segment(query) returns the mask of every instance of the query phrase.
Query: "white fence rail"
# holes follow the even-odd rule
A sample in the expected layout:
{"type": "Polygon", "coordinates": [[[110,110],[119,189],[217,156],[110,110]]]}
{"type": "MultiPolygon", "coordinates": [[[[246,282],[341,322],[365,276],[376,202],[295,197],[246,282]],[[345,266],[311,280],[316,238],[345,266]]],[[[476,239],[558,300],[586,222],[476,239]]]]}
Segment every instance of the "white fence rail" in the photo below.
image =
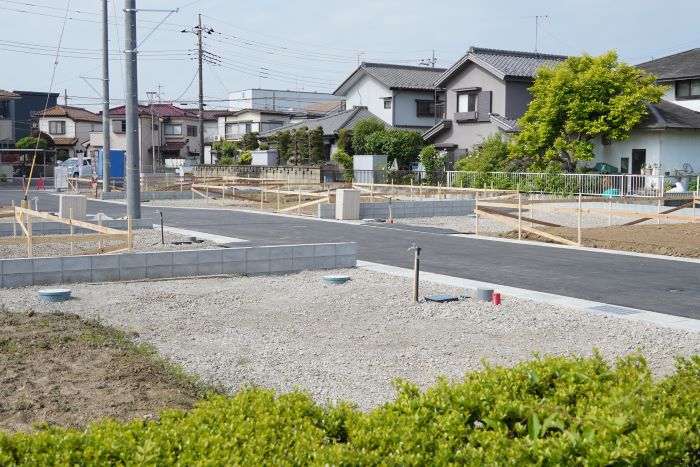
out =
{"type": "Polygon", "coordinates": [[[556,193],[572,193],[595,196],[628,196],[655,197],[662,196],[679,181],[682,185],[687,193],[690,181],[700,181],[700,176],[690,175],[673,176],[659,175],[594,174],[560,174],[505,172],[476,172],[446,171],[446,186],[452,186],[470,188],[480,188],[513,189],[525,192],[556,193]]]}

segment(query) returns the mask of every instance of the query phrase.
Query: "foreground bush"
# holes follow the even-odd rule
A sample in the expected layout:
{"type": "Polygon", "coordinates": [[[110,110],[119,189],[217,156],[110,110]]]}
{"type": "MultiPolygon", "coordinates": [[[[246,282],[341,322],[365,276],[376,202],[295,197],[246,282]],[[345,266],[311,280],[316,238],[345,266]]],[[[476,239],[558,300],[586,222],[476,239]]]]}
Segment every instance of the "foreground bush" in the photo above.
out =
{"type": "Polygon", "coordinates": [[[262,389],[244,390],[229,398],[214,397],[201,402],[192,412],[165,411],[157,421],[136,421],[125,424],[105,420],[84,431],[47,428],[34,434],[0,435],[0,465],[114,464],[187,465],[202,463],[213,465],[323,464],[372,464],[439,465],[448,463],[469,464],[492,464],[700,465],[700,358],[679,361],[675,375],[654,381],[642,357],[629,357],[611,365],[598,356],[588,359],[542,358],[511,368],[490,368],[468,374],[463,381],[451,384],[443,380],[423,393],[409,383],[397,382],[397,399],[365,414],[345,404],[329,407],[318,406],[304,393],[277,395],[262,389]]]}

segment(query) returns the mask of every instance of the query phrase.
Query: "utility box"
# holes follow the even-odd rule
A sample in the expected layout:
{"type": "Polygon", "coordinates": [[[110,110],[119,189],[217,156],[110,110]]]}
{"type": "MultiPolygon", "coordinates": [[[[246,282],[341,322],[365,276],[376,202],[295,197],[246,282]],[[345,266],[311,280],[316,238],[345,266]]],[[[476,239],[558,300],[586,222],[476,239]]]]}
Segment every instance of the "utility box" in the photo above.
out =
{"type": "Polygon", "coordinates": [[[360,216],[360,191],[353,189],[340,189],[336,191],[336,205],[335,218],[338,220],[359,220],[360,216]]]}
{"type": "Polygon", "coordinates": [[[257,150],[251,151],[252,159],[251,166],[274,166],[278,165],[278,154],[277,150],[271,149],[273,150],[257,150]]]}
{"type": "Polygon", "coordinates": [[[86,221],[86,208],[87,198],[83,195],[73,195],[61,194],[59,197],[59,217],[68,219],[71,218],[71,208],[72,210],[72,219],[75,220],[86,221]]]}
{"type": "Polygon", "coordinates": [[[353,181],[357,183],[380,183],[381,172],[385,172],[387,168],[388,155],[355,155],[353,158],[353,181]]]}
{"type": "Polygon", "coordinates": [[[56,166],[54,169],[54,190],[58,192],[68,189],[68,183],[69,171],[68,167],[60,166],[56,166]]]}

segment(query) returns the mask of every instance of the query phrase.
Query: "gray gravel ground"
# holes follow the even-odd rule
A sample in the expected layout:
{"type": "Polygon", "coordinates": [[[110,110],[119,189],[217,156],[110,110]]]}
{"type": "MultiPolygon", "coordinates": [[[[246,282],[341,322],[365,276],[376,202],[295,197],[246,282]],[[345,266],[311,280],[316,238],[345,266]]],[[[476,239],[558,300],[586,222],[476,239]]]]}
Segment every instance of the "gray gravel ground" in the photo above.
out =
{"type": "MultiPolygon", "coordinates": [[[[180,242],[185,240],[185,236],[178,234],[165,231],[165,245],[161,244],[161,236],[160,229],[145,229],[143,230],[134,230],[134,251],[138,252],[210,248],[217,248],[217,245],[212,242],[206,240],[199,243],[179,245],[172,244],[174,242],[180,242]]],[[[56,243],[52,244],[33,244],[33,256],[38,257],[59,256],[70,255],[70,243],[61,244],[56,243]]],[[[0,259],[17,258],[27,258],[27,250],[26,243],[19,245],[0,245],[0,259]]],[[[85,242],[83,243],[75,243],[73,249],[74,254],[91,250],[98,248],[98,242],[85,242]]],[[[105,246],[114,245],[119,242],[105,242],[105,246]]]]}
{"type": "MultiPolygon", "coordinates": [[[[325,286],[320,277],[331,272],[309,271],[287,276],[226,277],[127,283],[70,285],[76,299],[57,305],[37,301],[37,287],[0,291],[0,303],[13,310],[57,311],[72,312],[139,334],[142,340],[155,344],[162,353],[208,380],[234,389],[249,384],[289,391],[297,387],[309,390],[320,401],[351,400],[366,410],[394,397],[390,382],[398,376],[426,387],[442,375],[459,379],[466,371],[482,368],[482,358],[499,365],[511,365],[537,353],[563,355],[571,353],[589,355],[595,347],[610,358],[641,350],[657,375],[672,370],[675,355],[688,356],[700,352],[700,334],[668,329],[607,315],[505,297],[501,307],[467,300],[449,304],[410,303],[411,280],[360,269],[334,271],[351,275],[353,281],[342,286],[325,286]]],[[[421,292],[462,294],[468,291],[424,283],[421,292]]]]}

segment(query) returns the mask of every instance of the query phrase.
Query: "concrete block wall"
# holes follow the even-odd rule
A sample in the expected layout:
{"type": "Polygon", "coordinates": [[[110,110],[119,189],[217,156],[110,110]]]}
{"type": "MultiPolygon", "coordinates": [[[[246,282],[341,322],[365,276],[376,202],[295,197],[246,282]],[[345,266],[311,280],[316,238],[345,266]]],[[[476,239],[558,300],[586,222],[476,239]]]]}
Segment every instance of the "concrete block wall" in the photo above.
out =
{"type": "MultiPolygon", "coordinates": [[[[397,201],[391,203],[392,209],[392,217],[396,219],[402,218],[425,217],[448,216],[460,216],[473,214],[474,210],[474,200],[435,200],[433,201],[397,201]]],[[[378,202],[374,203],[360,203],[360,219],[375,218],[385,219],[389,218],[389,202],[378,202]]],[[[320,204],[318,210],[318,218],[331,219],[335,218],[335,204],[320,204]]]]}
{"type": "MultiPolygon", "coordinates": [[[[189,189],[185,191],[169,191],[147,192],[141,192],[141,200],[144,201],[169,200],[177,200],[192,199],[192,193],[189,189]]],[[[121,200],[126,198],[126,192],[118,192],[115,191],[111,192],[103,192],[99,195],[102,200],[121,200]]]]}
{"type": "Polygon", "coordinates": [[[277,274],[311,270],[355,267],[357,254],[356,243],[331,243],[327,244],[314,244],[173,251],[19,259],[0,259],[0,287],[7,288],[81,282],[104,282],[203,276],[227,274],[277,274]]]}
{"type": "MultiPolygon", "coordinates": [[[[70,226],[59,222],[41,221],[36,222],[32,222],[33,235],[45,235],[70,234],[70,226]]],[[[128,227],[127,219],[112,219],[103,221],[103,226],[126,231],[128,227]]],[[[132,229],[136,230],[149,229],[153,229],[153,221],[150,219],[135,219],[132,223],[132,229]]],[[[7,237],[13,235],[13,223],[0,223],[0,237],[7,237]]],[[[74,233],[87,233],[92,232],[87,229],[79,228],[75,228],[74,233]]],[[[22,235],[21,227],[16,226],[17,235],[22,235]]],[[[98,222],[90,222],[96,224],[98,222]]]]}

